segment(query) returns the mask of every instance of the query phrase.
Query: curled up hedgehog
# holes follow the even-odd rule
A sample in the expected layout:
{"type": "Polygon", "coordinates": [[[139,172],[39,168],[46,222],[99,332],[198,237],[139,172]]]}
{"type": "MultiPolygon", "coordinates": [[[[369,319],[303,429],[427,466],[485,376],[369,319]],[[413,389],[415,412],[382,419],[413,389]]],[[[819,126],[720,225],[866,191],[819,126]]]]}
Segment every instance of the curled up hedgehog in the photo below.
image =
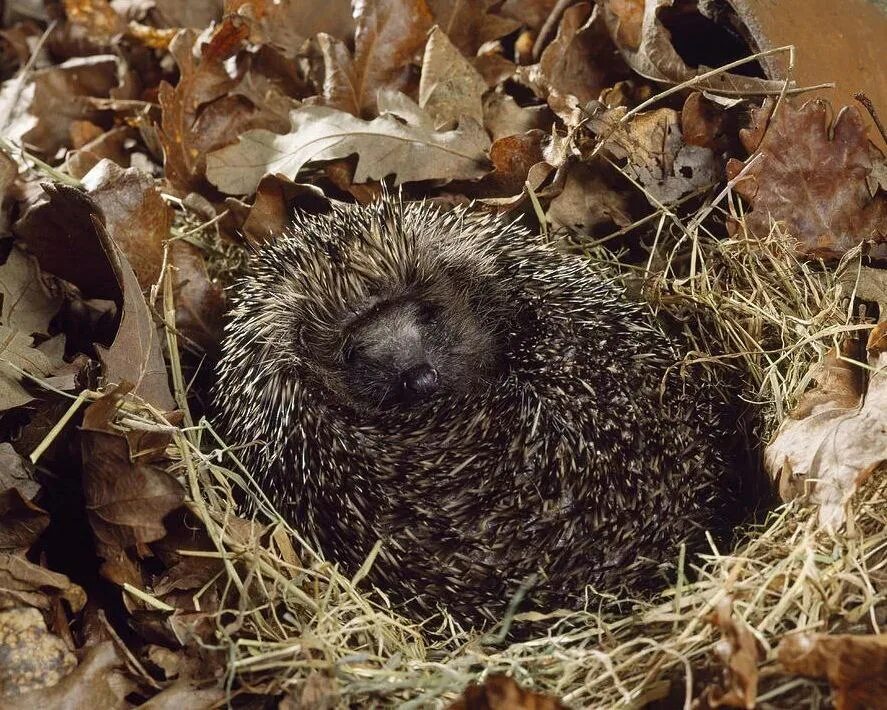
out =
{"type": "Polygon", "coordinates": [[[706,530],[726,529],[735,521],[742,468],[734,458],[732,411],[709,377],[681,375],[679,341],[668,335],[647,308],[631,302],[606,274],[581,257],[566,255],[516,225],[468,209],[444,210],[387,196],[369,207],[337,206],[326,216],[297,216],[290,229],[255,255],[250,274],[237,285],[219,368],[217,407],[230,444],[246,444],[244,459],[280,512],[346,572],[357,572],[378,540],[382,547],[371,568],[370,581],[415,614],[427,615],[443,608],[465,624],[483,625],[500,617],[520,588],[526,604],[542,609],[581,605],[585,590],[635,592],[663,586],[684,542],[692,551],[704,543],[706,530]]]}

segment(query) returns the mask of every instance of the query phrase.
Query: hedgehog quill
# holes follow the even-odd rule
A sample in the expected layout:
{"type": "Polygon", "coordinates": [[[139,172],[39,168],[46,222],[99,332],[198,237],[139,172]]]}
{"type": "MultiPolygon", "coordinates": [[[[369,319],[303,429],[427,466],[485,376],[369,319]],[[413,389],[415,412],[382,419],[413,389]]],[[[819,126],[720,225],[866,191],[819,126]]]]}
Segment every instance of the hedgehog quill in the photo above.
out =
{"type": "Polygon", "coordinates": [[[742,471],[730,442],[731,412],[709,377],[681,377],[679,343],[662,329],[648,309],[627,299],[612,279],[580,257],[564,255],[520,227],[468,209],[444,210],[387,196],[372,206],[335,206],[329,215],[296,217],[290,230],[255,255],[250,274],[237,285],[219,368],[216,406],[231,443],[245,444],[243,458],[282,515],[347,572],[356,573],[378,540],[383,543],[368,580],[419,616],[445,609],[463,624],[484,625],[499,618],[516,592],[531,583],[526,603],[541,609],[580,605],[585,589],[635,592],[662,586],[682,544],[699,549],[706,531],[724,529],[735,522],[742,471]]]}

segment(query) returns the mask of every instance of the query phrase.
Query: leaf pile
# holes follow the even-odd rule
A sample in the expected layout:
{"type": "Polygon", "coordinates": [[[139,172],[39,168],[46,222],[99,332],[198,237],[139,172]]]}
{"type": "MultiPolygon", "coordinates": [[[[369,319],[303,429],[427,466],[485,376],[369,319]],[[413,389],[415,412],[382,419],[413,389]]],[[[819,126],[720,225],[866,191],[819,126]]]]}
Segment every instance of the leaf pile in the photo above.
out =
{"type": "MultiPolygon", "coordinates": [[[[384,598],[346,579],[297,538],[251,487],[232,453],[201,418],[223,327],[225,292],[252,250],[284,228],[294,209],[319,212],[333,200],[367,203],[397,185],[408,199],[429,199],[444,206],[476,202],[637,275],[626,283],[648,294],[669,275],[660,301],[681,317],[688,304],[700,305],[697,286],[754,295],[733,303],[742,325],[731,330],[738,350],[768,361],[762,392],[785,356],[848,330],[870,331],[866,349],[846,338],[784,397],[772,395],[769,410],[794,405],[767,450],[767,463],[786,500],[809,494],[820,521],[832,535],[854,520],[848,509],[886,459],[882,395],[886,304],[880,261],[887,258],[887,161],[869,139],[863,113],[849,106],[830,119],[830,107],[794,97],[803,91],[784,77],[768,76],[750,48],[741,58],[706,43],[707,55],[691,63],[679,49],[669,28],[674,21],[698,18],[735,28],[743,23],[742,7],[666,0],[64,0],[5,4],[0,9],[0,702],[15,707],[215,707],[228,701],[305,708],[358,702],[455,703],[454,708],[556,708],[600,696],[591,669],[627,622],[586,616],[572,640],[541,654],[534,640],[510,656],[483,649],[485,641],[436,620],[419,629],[388,610],[384,598]],[[863,257],[871,267],[844,293],[876,305],[848,326],[814,283],[837,268],[845,274],[863,257]],[[805,281],[811,292],[772,295],[732,272],[726,248],[805,281]],[[776,301],[792,318],[800,346],[794,350],[774,315],[776,301]],[[237,515],[237,496],[254,495],[258,519],[237,515]],[[553,694],[535,693],[532,666],[553,694]]],[[[768,681],[757,665],[775,661],[740,618],[742,579],[729,570],[736,605],[666,601],[702,627],[685,670],[724,668],[721,681],[691,690],[699,706],[751,705],[768,681]]],[[[784,672],[826,677],[846,703],[866,697],[858,657],[883,665],[883,644],[854,636],[788,637],[778,653],[784,672]],[[798,661],[798,643],[814,647],[817,660],[798,661]]],[[[643,673],[637,688],[627,691],[612,663],[600,672],[625,704],[667,697],[672,680],[628,668],[664,669],[666,661],[635,658],[624,667],[643,673]]],[[[662,631],[662,609],[637,604],[662,631]]]]}

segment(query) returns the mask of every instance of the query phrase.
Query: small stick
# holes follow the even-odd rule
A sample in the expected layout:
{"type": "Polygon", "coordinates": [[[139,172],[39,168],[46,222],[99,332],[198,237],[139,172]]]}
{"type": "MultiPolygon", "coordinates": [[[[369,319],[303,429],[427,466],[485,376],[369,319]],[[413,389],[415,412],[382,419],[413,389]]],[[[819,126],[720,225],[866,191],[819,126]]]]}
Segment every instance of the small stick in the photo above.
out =
{"type": "Polygon", "coordinates": [[[870,115],[884,141],[887,142],[887,130],[881,120],[875,108],[873,103],[864,92],[859,92],[854,95],[854,98],[862,104],[870,115]]]}
{"type": "Polygon", "coordinates": [[[568,7],[576,2],[576,0],[559,0],[550,13],[542,27],[533,45],[532,54],[534,60],[538,61],[547,42],[559,22],[561,17],[568,7]]]}

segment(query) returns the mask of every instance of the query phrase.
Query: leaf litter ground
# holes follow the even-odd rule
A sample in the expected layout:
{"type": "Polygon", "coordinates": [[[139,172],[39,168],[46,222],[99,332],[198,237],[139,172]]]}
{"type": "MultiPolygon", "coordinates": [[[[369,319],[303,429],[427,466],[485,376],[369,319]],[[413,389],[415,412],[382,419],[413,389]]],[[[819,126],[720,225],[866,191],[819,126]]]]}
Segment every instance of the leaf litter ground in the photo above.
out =
{"type": "MultiPolygon", "coordinates": [[[[853,296],[884,303],[860,241],[884,229],[883,163],[870,150],[858,113],[845,111],[832,125],[822,105],[796,109],[783,99],[798,87],[732,73],[746,58],[718,70],[691,70],[669,44],[657,3],[634,2],[556,3],[562,14],[514,3],[380,2],[355,4],[355,16],[319,13],[315,52],[299,57],[315,74],[292,72],[278,50],[304,40],[290,33],[299,3],[226,3],[227,16],[205,35],[174,27],[206,27],[200,8],[163,7],[172,23],[125,21],[105,2],[64,2],[69,20],[101,47],[122,34],[129,39],[127,61],[156,70],[143,50],[169,52],[179,74],[157,72],[156,103],[113,81],[114,54],[101,54],[15,75],[0,91],[0,122],[5,127],[3,190],[21,173],[59,181],[41,192],[35,180],[10,192],[24,206],[13,231],[43,268],[77,288],[78,303],[97,324],[94,354],[107,381],[134,383],[98,391],[81,361],[67,362],[49,334],[57,293],[20,285],[31,264],[16,245],[4,265],[10,292],[33,293],[24,309],[4,308],[4,384],[13,399],[34,397],[33,380],[57,397],[37,438],[25,447],[37,463],[71,439],[65,429],[83,417],[77,445],[84,464],[82,494],[100,578],[113,585],[112,604],[24,555],[54,517],[32,503],[14,451],[4,467],[1,646],[39,649],[43,679],[35,688],[3,675],[19,704],[122,707],[149,697],[157,707],[204,707],[283,694],[282,707],[449,704],[474,680],[487,683],[463,695],[460,707],[480,707],[498,694],[522,706],[637,707],[647,703],[817,708],[831,692],[837,705],[875,705],[882,697],[883,637],[862,635],[883,628],[887,542],[882,448],[857,437],[829,449],[852,414],[880,401],[883,330],[855,310],[853,296]],[[770,449],[786,499],[807,492],[812,478],[829,481],[776,510],[731,550],[712,548],[698,564],[678,556],[679,582],[652,600],[619,599],[589,591],[584,610],[510,616],[482,637],[464,632],[444,615],[417,626],[392,613],[384,597],[361,582],[374,556],[350,579],[321,557],[276,512],[191,397],[197,372],[181,358],[213,349],[223,302],[211,275],[227,280],[242,267],[243,249],[218,238],[215,228],[232,215],[248,240],[259,241],[284,224],[292,204],[309,209],[325,198],[319,184],[365,202],[379,187],[360,181],[393,173],[404,183],[434,179],[428,193],[439,199],[477,197],[499,210],[531,205],[542,229],[566,227],[575,235],[570,247],[623,272],[626,286],[684,325],[697,346],[690,354],[729,378],[737,363],[753,375],[748,397],[762,407],[761,437],[783,443],[770,449]],[[748,95],[779,97],[774,121],[767,104],[750,128],[741,135],[750,160],[722,162],[736,153],[732,106],[748,95]],[[409,160],[386,148],[387,165],[372,160],[379,138],[416,145],[425,156],[457,144],[450,161],[409,160]],[[641,227],[650,241],[646,256],[604,249],[641,227]],[[517,32],[514,63],[488,44],[517,32]],[[60,232],[77,247],[78,263],[50,237],[60,232]],[[816,193],[816,206],[837,205],[810,220],[805,196],[816,193]],[[58,94],[83,99],[72,112],[58,110],[58,94]],[[120,318],[103,324],[104,302],[116,302],[120,318]],[[804,190],[821,164],[833,178],[804,190]],[[150,171],[162,153],[164,182],[151,182],[150,171]],[[78,658],[68,615],[80,618],[78,658]],[[501,672],[545,697],[502,683],[501,672]],[[663,92],[637,74],[678,85],[663,92]],[[841,259],[827,266],[798,255],[841,259]],[[57,168],[50,156],[74,147],[57,168]],[[123,118],[107,130],[105,110],[123,118]],[[420,77],[399,71],[412,60],[420,77]],[[798,457],[811,447],[830,456],[798,457]],[[242,519],[245,499],[256,514],[242,519]],[[355,129],[374,132],[363,143],[355,129]]],[[[46,41],[64,57],[65,38],[18,27],[25,60],[46,41]]]]}

